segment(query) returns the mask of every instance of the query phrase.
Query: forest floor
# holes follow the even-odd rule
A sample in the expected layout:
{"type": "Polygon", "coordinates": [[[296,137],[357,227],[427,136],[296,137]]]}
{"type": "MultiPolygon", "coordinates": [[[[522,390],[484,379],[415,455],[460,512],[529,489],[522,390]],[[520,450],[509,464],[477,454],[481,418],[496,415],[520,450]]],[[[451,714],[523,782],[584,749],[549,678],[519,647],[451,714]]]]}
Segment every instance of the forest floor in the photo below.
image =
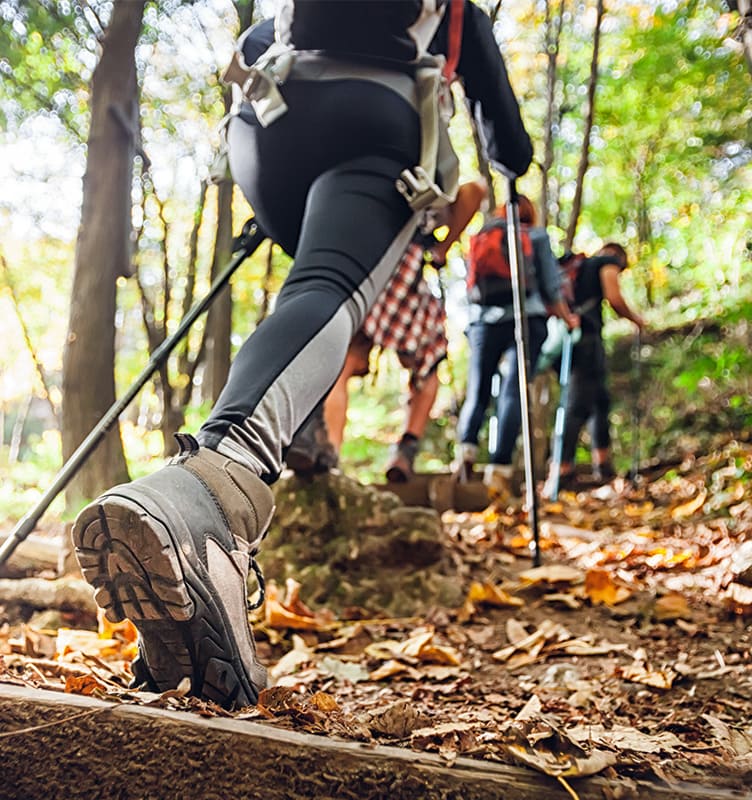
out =
{"type": "Polygon", "coordinates": [[[461,608],[436,608],[420,618],[382,619],[353,609],[344,620],[307,609],[291,583],[285,597],[272,591],[255,626],[260,658],[270,669],[270,688],[262,693],[257,707],[228,712],[177,691],[160,696],[127,689],[135,632],[125,624],[115,628],[73,612],[62,615],[62,630],[21,608],[0,607],[0,682],[92,695],[110,700],[231,717],[314,734],[438,753],[450,765],[459,756],[524,765],[561,779],[592,774],[610,777],[616,797],[629,797],[629,786],[639,779],[692,782],[749,791],[752,774],[752,443],[733,441],[707,455],[646,474],[636,486],[621,479],[602,487],[588,486],[541,506],[540,567],[532,567],[530,536],[522,510],[492,508],[478,514],[445,513],[442,519],[449,551],[468,593],[461,608]]]}

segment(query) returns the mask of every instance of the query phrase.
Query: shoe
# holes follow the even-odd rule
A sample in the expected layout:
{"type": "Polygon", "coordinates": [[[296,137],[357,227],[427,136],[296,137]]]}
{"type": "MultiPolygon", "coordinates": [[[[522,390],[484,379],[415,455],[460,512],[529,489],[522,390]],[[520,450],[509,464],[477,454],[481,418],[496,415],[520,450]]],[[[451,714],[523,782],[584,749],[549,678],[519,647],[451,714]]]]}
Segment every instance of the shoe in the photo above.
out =
{"type": "Polygon", "coordinates": [[[594,481],[603,484],[611,482],[616,476],[615,469],[610,461],[607,461],[600,464],[593,464],[592,473],[594,481]]]}
{"type": "Polygon", "coordinates": [[[333,444],[329,441],[327,428],[323,411],[323,401],[314,410],[306,422],[297,432],[285,456],[286,465],[295,472],[297,476],[307,477],[312,475],[325,473],[337,466],[338,462],[338,454],[333,444]]]}
{"type": "Polygon", "coordinates": [[[191,435],[177,434],[181,452],[164,467],[148,477],[111,488],[79,514],[72,529],[75,551],[85,579],[95,588],[95,600],[113,623],[128,618],[139,631],[139,656],[133,665],[135,681],[159,692],[174,688],[186,677],[191,681],[191,693],[230,708],[255,704],[259,692],[266,684],[266,672],[256,659],[256,649],[248,619],[247,578],[250,569],[256,574],[263,600],[263,579],[254,558],[274,511],[274,497],[269,487],[246,467],[200,445],[191,435]]]}
{"type": "Polygon", "coordinates": [[[462,442],[457,445],[455,449],[455,459],[451,466],[452,474],[458,482],[462,483],[469,482],[472,477],[475,464],[477,460],[478,452],[478,446],[474,444],[462,442]]]}
{"type": "MultiPolygon", "coordinates": [[[[558,475],[557,494],[561,491],[577,491],[578,485],[577,473],[573,471],[568,473],[558,475]]],[[[553,481],[553,477],[549,475],[542,490],[542,498],[545,500],[551,500],[554,494],[553,481]]]]}
{"type": "Polygon", "coordinates": [[[385,473],[387,481],[395,483],[405,483],[410,481],[414,475],[414,461],[419,449],[419,442],[416,440],[411,440],[406,442],[403,440],[393,447],[390,461],[385,473]]]}
{"type": "Polygon", "coordinates": [[[513,467],[510,465],[489,464],[484,468],[483,482],[487,487],[492,500],[506,501],[512,497],[514,493],[512,487],[513,467]]]}

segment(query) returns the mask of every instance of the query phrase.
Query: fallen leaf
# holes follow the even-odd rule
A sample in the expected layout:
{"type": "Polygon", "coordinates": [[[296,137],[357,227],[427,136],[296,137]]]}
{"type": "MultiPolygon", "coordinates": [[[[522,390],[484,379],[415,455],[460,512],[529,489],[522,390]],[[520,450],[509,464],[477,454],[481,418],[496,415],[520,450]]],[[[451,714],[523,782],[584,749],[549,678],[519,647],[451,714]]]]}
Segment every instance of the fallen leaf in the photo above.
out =
{"type": "Polygon", "coordinates": [[[514,744],[503,746],[511,756],[522,763],[548,775],[556,777],[569,777],[593,775],[616,763],[617,759],[615,754],[605,751],[593,750],[588,755],[577,756],[514,744]]]}
{"type": "Polygon", "coordinates": [[[300,667],[313,661],[315,657],[314,651],[306,645],[302,637],[294,634],[292,638],[293,644],[293,648],[280,659],[269,671],[272,678],[277,679],[297,672],[300,667]]]}
{"type": "Polygon", "coordinates": [[[266,595],[264,603],[264,623],[270,628],[275,628],[299,630],[324,630],[328,628],[333,619],[330,613],[323,611],[314,614],[299,598],[300,585],[292,579],[288,579],[286,584],[287,590],[285,601],[281,601],[279,597],[279,589],[273,581],[266,587],[266,595]]]}
{"type": "Polygon", "coordinates": [[[733,728],[721,720],[708,714],[702,714],[701,716],[711,727],[715,736],[723,746],[732,752],[736,757],[744,757],[752,754],[752,727],[745,729],[733,728]]]}
{"type": "Polygon", "coordinates": [[[614,643],[603,640],[598,644],[594,644],[586,638],[580,638],[554,644],[548,647],[548,652],[563,652],[569,655],[586,656],[604,655],[613,652],[620,652],[628,649],[629,645],[626,643],[614,643]]]}
{"type": "Polygon", "coordinates": [[[523,624],[514,618],[509,618],[506,623],[505,628],[507,638],[510,644],[516,644],[524,640],[528,636],[528,632],[523,624]]]}
{"type": "Polygon", "coordinates": [[[671,512],[672,518],[676,520],[683,519],[691,516],[703,506],[707,498],[707,490],[703,488],[697,494],[694,498],[674,508],[671,512]]]}
{"type": "Polygon", "coordinates": [[[91,695],[97,692],[102,692],[106,691],[105,685],[98,680],[91,674],[85,675],[67,675],[65,683],[65,692],[68,693],[84,695],[91,695]]]}
{"type": "Polygon", "coordinates": [[[566,730],[566,734],[579,744],[592,743],[609,747],[615,749],[643,753],[651,753],[672,752],[677,748],[682,746],[682,742],[673,733],[666,731],[650,735],[630,726],[616,725],[608,729],[596,724],[580,726],[566,730]]]}
{"type": "Polygon", "coordinates": [[[532,584],[548,583],[552,584],[561,583],[568,583],[573,584],[582,583],[585,577],[584,573],[580,570],[566,565],[558,564],[554,564],[534,568],[521,572],[518,578],[525,583],[532,584]]]}
{"type": "Polygon", "coordinates": [[[621,668],[620,672],[622,678],[628,681],[639,683],[661,689],[669,689],[672,685],[678,674],[671,668],[667,668],[662,670],[650,670],[641,664],[636,664],[621,668]]]}
{"type": "Polygon", "coordinates": [[[680,619],[691,619],[691,613],[685,596],[679,592],[671,592],[657,599],[654,605],[652,617],[657,621],[666,621],[680,619]]]}
{"type": "Polygon", "coordinates": [[[322,691],[318,691],[313,694],[309,700],[309,703],[314,707],[323,712],[331,712],[340,710],[340,708],[334,697],[327,693],[322,691]]]}
{"type": "Polygon", "coordinates": [[[571,609],[576,610],[581,608],[582,604],[574,595],[565,593],[547,593],[542,598],[545,603],[561,603],[571,609]]]}
{"type": "Polygon", "coordinates": [[[399,674],[405,674],[409,677],[415,680],[419,680],[421,676],[419,671],[408,665],[403,662],[394,659],[385,662],[379,667],[369,674],[369,679],[373,681],[377,681],[392,677],[399,674]]]}
{"type": "Polygon", "coordinates": [[[518,713],[515,718],[518,721],[525,721],[537,717],[542,712],[542,704],[540,698],[536,695],[533,694],[528,700],[523,708],[518,713]]]}
{"type": "Polygon", "coordinates": [[[346,681],[353,684],[369,679],[369,673],[367,669],[360,664],[346,661],[327,655],[317,663],[318,669],[323,673],[334,677],[341,681],[346,681]]]}
{"type": "Polygon", "coordinates": [[[514,597],[494,584],[488,583],[472,582],[465,602],[474,604],[479,603],[483,603],[494,606],[501,607],[511,606],[514,607],[524,606],[524,601],[520,598],[514,597]]]}
{"type": "Polygon", "coordinates": [[[608,606],[613,606],[626,600],[631,597],[632,593],[629,589],[616,583],[608,570],[598,569],[590,569],[586,574],[584,592],[593,605],[604,604],[608,606]]]}
{"type": "Polygon", "coordinates": [[[369,712],[368,725],[371,730],[384,735],[400,739],[405,738],[425,724],[427,720],[424,714],[419,711],[415,703],[402,699],[384,708],[369,712]]]}
{"type": "Polygon", "coordinates": [[[94,654],[104,657],[118,655],[122,649],[122,642],[115,639],[102,639],[96,631],[60,628],[57,633],[55,651],[55,657],[59,660],[78,653],[94,654]]]}

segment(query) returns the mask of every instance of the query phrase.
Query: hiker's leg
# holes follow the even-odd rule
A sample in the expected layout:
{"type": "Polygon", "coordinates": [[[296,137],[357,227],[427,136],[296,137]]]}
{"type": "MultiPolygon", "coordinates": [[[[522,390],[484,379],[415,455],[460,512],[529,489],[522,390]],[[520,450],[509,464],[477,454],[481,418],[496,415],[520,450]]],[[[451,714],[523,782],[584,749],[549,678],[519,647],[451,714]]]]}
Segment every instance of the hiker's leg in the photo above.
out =
{"type": "MultiPolygon", "coordinates": [[[[521,407],[518,364],[516,347],[510,347],[509,369],[504,377],[497,401],[497,435],[491,443],[491,463],[501,465],[511,465],[514,451],[521,427],[521,407]]],[[[528,353],[530,364],[536,364],[547,331],[545,318],[531,315],[528,319],[528,353]]],[[[533,377],[528,364],[527,374],[529,380],[533,377]]],[[[510,332],[514,337],[514,329],[510,332]]]]}
{"type": "Polygon", "coordinates": [[[468,375],[465,401],[460,412],[458,423],[458,440],[462,444],[478,445],[478,438],[484,419],[491,395],[492,380],[498,366],[501,356],[509,342],[509,332],[511,324],[493,325],[482,323],[475,323],[468,326],[467,333],[469,348],[468,375]]]}
{"type": "Polygon", "coordinates": [[[181,454],[157,473],[106,492],[79,515],[72,534],[85,577],[96,589],[96,598],[112,621],[128,617],[138,627],[140,658],[133,674],[152,689],[173,688],[189,677],[193,692],[228,706],[254,703],[266,673],[257,661],[247,614],[247,573],[270,521],[274,498],[266,483],[274,479],[281,468],[284,447],[338,377],[350,339],[373,300],[385,284],[416,228],[414,216],[394,186],[402,168],[416,163],[420,140],[418,117],[406,101],[373,83],[343,81],[315,83],[290,81],[284,88],[290,111],[267,130],[234,118],[230,126],[231,167],[266,233],[296,255],[296,262],[279,296],[275,312],[262,323],[240,350],[215,409],[199,434],[203,448],[192,436],[181,435],[181,454]]]}
{"type": "Polygon", "coordinates": [[[438,390],[439,382],[435,368],[424,380],[417,384],[411,379],[407,413],[407,421],[405,431],[397,444],[392,446],[390,458],[385,474],[388,480],[394,482],[406,482],[412,478],[414,470],[414,462],[420,448],[420,441],[425,431],[438,390]]]}
{"type": "Polygon", "coordinates": [[[590,417],[593,409],[593,397],[597,379],[597,372],[593,370],[594,344],[590,336],[584,338],[574,347],[567,406],[565,414],[560,472],[564,476],[574,471],[576,450],[581,430],[590,417]]]}
{"type": "MultiPolygon", "coordinates": [[[[394,185],[418,140],[417,117],[413,119],[416,125],[403,133],[405,156],[401,159],[382,156],[367,156],[336,165],[314,179],[307,194],[298,238],[285,217],[278,221],[288,199],[275,182],[279,172],[286,174],[290,155],[285,127],[274,131],[276,138],[258,136],[255,128],[233,122],[229,131],[232,171],[246,179],[240,184],[258,214],[262,225],[273,236],[297,239],[294,264],[278,298],[274,313],[264,320],[241,348],[232,365],[228,382],[199,435],[201,443],[241,462],[268,481],[275,480],[291,437],[318,401],[332,387],[342,367],[349,342],[376,297],[384,287],[415,230],[416,219],[394,185]],[[277,170],[267,177],[268,161],[277,162],[277,170]]],[[[402,114],[415,115],[405,101],[394,95],[402,114]]],[[[362,91],[382,98],[382,87],[365,87],[362,91]]],[[[321,157],[311,143],[311,157],[321,157]]],[[[332,129],[331,135],[341,137],[341,131],[332,129]]],[[[306,103],[316,101],[303,93],[306,103]]],[[[322,88],[308,82],[310,90],[322,88]]],[[[285,122],[286,116],[270,128],[285,122]]]]}
{"type": "Polygon", "coordinates": [[[598,360],[598,372],[594,379],[593,398],[593,410],[588,423],[591,442],[592,461],[594,475],[599,480],[610,480],[615,474],[611,460],[611,439],[609,418],[611,402],[607,384],[606,361],[605,351],[600,341],[598,360]]]}
{"type": "Polygon", "coordinates": [[[411,380],[408,408],[407,422],[405,432],[419,439],[423,437],[434,404],[438,393],[439,381],[437,370],[435,369],[416,387],[411,380]]]}

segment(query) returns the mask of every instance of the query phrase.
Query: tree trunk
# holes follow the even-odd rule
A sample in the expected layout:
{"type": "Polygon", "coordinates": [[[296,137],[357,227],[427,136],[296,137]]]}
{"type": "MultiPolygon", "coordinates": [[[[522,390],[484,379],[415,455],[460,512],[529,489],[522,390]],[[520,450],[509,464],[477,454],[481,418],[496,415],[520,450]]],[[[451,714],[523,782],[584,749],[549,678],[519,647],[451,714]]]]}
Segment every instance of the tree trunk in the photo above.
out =
{"type": "Polygon", "coordinates": [[[549,191],[549,174],[554,158],[554,145],[553,127],[556,114],[556,103],[555,99],[556,85],[557,63],[566,2],[560,0],[558,16],[552,17],[550,0],[546,0],[545,14],[546,22],[545,41],[547,61],[546,102],[546,115],[544,127],[544,158],[541,170],[541,226],[545,228],[548,224],[550,200],[549,191]]]}
{"type": "MultiPolygon", "coordinates": [[[[93,75],[91,93],[91,118],[86,169],[83,184],[83,206],[76,250],[68,333],[64,351],[62,437],[64,460],[70,456],[115,400],[114,362],[115,346],[116,279],[130,273],[131,191],[133,160],[137,142],[138,96],[134,50],[141,29],[145,0],[117,0],[113,6],[111,21],[102,43],[102,53],[93,75]]],[[[110,432],[70,484],[66,495],[69,507],[73,507],[115,483],[127,480],[128,474],[119,429],[110,432]]]]}
{"type": "MultiPolygon", "coordinates": [[[[205,347],[206,365],[204,380],[209,382],[205,394],[214,404],[226,382],[230,366],[232,314],[232,299],[231,288],[229,283],[215,299],[208,313],[206,325],[205,347]]],[[[213,282],[226,266],[232,255],[232,212],[233,182],[227,178],[218,184],[217,201],[217,231],[210,278],[213,282]]]]}
{"type": "Polygon", "coordinates": [[[752,2],[749,0],[739,0],[736,4],[738,10],[741,17],[740,24],[736,36],[742,44],[749,71],[752,75],[752,2]]]}
{"type": "Polygon", "coordinates": [[[265,268],[265,272],[262,286],[263,292],[256,323],[258,325],[268,316],[271,296],[271,285],[273,274],[273,265],[274,243],[271,239],[269,243],[265,268]]]}
{"type": "Polygon", "coordinates": [[[564,249],[571,250],[574,240],[581,208],[584,180],[589,164],[590,137],[593,125],[595,108],[595,96],[598,78],[598,65],[600,38],[602,21],[604,14],[604,0],[597,0],[597,15],[594,35],[588,92],[588,101],[583,139],[581,156],[577,174],[575,192],[571,214],[565,240],[564,249]]]}

